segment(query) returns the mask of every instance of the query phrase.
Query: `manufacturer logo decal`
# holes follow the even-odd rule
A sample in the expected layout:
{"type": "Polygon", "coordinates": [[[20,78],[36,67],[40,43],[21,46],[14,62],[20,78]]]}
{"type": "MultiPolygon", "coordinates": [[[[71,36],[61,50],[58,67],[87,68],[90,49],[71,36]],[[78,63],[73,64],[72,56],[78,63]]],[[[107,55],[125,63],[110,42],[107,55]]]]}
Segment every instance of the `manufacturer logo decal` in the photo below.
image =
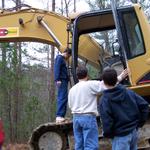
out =
{"type": "Polygon", "coordinates": [[[10,27],[6,28],[0,28],[0,38],[3,37],[14,37],[19,36],[19,28],[17,27],[10,27]]]}

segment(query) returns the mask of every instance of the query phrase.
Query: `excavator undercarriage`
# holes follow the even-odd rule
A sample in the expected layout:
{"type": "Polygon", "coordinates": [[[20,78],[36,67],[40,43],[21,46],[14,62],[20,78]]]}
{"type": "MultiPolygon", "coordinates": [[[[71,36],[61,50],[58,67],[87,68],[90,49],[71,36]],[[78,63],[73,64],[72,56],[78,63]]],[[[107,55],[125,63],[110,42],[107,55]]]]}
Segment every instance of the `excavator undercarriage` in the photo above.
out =
{"type": "MultiPolygon", "coordinates": [[[[53,123],[49,123],[43,124],[36,128],[33,132],[30,138],[29,143],[31,147],[32,150],[73,150],[74,148],[73,128],[73,126],[72,121],[69,121],[64,123],[59,124],[53,123]]],[[[139,137],[138,146],[138,150],[150,150],[150,129],[149,131],[150,126],[149,122],[150,120],[148,120],[146,124],[139,130],[139,137]]],[[[99,141],[100,149],[103,150],[111,150],[111,140],[103,137],[102,134],[102,130],[100,121],[100,117],[97,117],[97,120],[99,128],[99,141]]]]}

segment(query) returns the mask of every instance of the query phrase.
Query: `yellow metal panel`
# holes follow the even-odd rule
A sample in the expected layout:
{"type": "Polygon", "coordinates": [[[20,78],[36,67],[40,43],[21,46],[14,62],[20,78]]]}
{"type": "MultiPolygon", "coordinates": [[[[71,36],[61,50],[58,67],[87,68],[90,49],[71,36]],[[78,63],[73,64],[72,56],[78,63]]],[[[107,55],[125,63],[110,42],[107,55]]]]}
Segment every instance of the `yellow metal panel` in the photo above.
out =
{"type": "Polygon", "coordinates": [[[55,33],[56,37],[60,40],[63,46],[65,47],[67,46],[66,41],[67,43],[67,35],[66,26],[69,21],[68,19],[64,17],[59,15],[52,12],[45,11],[34,9],[26,9],[28,10],[17,11],[19,12],[14,12],[3,14],[0,15],[0,28],[9,28],[7,27],[13,28],[11,27],[17,28],[18,26],[19,30],[19,38],[18,36],[8,37],[0,37],[0,41],[35,41],[47,43],[52,45],[56,46],[56,44],[44,28],[37,22],[37,17],[42,15],[44,22],[45,20],[51,30],[55,33]],[[24,25],[20,25],[19,22],[19,18],[22,18],[24,23],[24,25]]]}
{"type": "Polygon", "coordinates": [[[144,84],[146,85],[141,85],[129,87],[129,88],[137,93],[142,96],[146,96],[150,95],[150,84],[144,84]]]}
{"type": "Polygon", "coordinates": [[[89,36],[87,35],[83,35],[85,36],[81,36],[79,42],[79,52],[80,56],[78,57],[83,58],[85,58],[83,59],[89,61],[89,63],[98,68],[99,66],[98,59],[99,61],[99,56],[101,48],[96,41],[89,36]]]}
{"type": "Polygon", "coordinates": [[[131,73],[131,77],[132,85],[136,85],[136,82],[143,76],[147,73],[150,72],[150,65],[149,61],[150,57],[150,43],[149,39],[150,35],[150,26],[148,22],[148,20],[144,14],[144,13],[140,6],[138,5],[134,5],[137,16],[140,24],[142,33],[143,35],[145,46],[146,52],[145,54],[134,58],[128,61],[128,63],[131,73]]]}

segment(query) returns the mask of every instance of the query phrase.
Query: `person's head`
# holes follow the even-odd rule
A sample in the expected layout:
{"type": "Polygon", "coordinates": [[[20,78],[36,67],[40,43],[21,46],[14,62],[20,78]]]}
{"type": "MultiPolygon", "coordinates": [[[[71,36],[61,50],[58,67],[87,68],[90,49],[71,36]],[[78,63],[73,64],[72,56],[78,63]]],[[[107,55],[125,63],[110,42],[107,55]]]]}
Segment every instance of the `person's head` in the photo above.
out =
{"type": "Polygon", "coordinates": [[[103,80],[105,85],[108,86],[115,86],[118,80],[117,78],[117,74],[116,70],[110,68],[105,70],[104,71],[102,75],[102,80],[103,80]]]}
{"type": "Polygon", "coordinates": [[[80,80],[89,78],[88,77],[88,71],[85,65],[81,65],[76,68],[76,72],[77,78],[80,80]]]}
{"type": "Polygon", "coordinates": [[[66,48],[63,53],[63,57],[64,55],[65,59],[69,59],[70,55],[71,57],[72,50],[70,48],[66,48]]]}

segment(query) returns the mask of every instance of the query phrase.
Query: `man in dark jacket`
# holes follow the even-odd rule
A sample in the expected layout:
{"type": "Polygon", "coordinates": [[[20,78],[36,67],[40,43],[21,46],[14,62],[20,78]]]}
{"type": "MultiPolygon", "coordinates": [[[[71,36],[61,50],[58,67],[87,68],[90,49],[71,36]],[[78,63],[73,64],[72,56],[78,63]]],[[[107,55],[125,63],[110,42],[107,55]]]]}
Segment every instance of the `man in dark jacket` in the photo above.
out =
{"type": "Polygon", "coordinates": [[[117,74],[115,70],[113,69],[109,69],[105,70],[102,76],[105,85],[108,89],[104,91],[99,104],[100,114],[102,120],[103,130],[103,134],[105,137],[112,138],[112,150],[137,150],[137,146],[138,134],[137,132],[138,128],[143,126],[148,116],[148,110],[149,112],[148,104],[143,98],[132,91],[128,89],[121,85],[117,85],[117,74]]]}
{"type": "Polygon", "coordinates": [[[56,118],[56,122],[59,123],[63,122],[65,121],[65,117],[64,119],[66,112],[67,108],[68,94],[68,83],[69,79],[67,67],[66,63],[66,59],[67,61],[71,55],[71,50],[72,49],[68,48],[61,54],[57,55],[57,56],[55,60],[54,67],[54,77],[57,88],[58,88],[57,93],[57,103],[56,118]]]}

